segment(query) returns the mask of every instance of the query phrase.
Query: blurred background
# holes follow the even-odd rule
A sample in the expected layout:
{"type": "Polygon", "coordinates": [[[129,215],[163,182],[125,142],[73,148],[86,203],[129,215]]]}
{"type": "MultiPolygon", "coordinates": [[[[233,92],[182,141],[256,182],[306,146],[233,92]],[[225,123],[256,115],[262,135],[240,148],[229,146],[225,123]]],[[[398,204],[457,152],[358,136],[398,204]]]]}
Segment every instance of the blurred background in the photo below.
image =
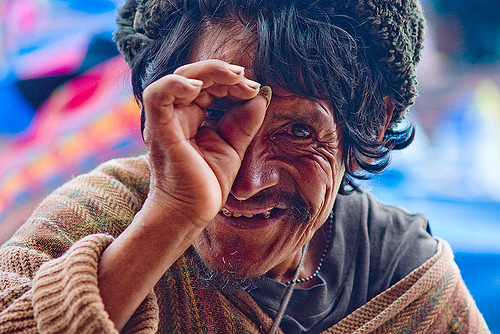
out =
{"type": "MultiPolygon", "coordinates": [[[[73,176],[80,174],[113,157],[136,155],[145,151],[140,136],[139,111],[132,98],[127,67],[111,40],[115,27],[115,10],[123,0],[0,0],[0,243],[10,236],[29,215],[43,197],[73,176]]],[[[424,0],[423,4],[429,26],[423,60],[418,71],[420,96],[410,110],[409,119],[417,128],[416,141],[405,151],[395,153],[390,169],[362,184],[385,202],[402,206],[411,211],[423,213],[429,218],[434,235],[447,240],[451,245],[464,279],[493,333],[500,333],[500,199],[500,0],[424,0]]]]}

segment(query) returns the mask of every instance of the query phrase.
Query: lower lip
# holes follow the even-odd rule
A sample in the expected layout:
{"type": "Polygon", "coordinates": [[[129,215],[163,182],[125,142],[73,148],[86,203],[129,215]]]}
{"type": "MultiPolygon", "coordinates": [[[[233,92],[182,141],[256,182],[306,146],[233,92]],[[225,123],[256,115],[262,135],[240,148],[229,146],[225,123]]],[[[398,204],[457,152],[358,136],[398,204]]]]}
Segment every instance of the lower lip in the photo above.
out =
{"type": "Polygon", "coordinates": [[[225,216],[221,213],[218,214],[219,219],[232,226],[238,229],[249,230],[264,228],[271,225],[275,224],[281,218],[285,215],[285,210],[280,210],[275,213],[269,218],[252,217],[252,218],[241,217],[235,218],[237,217],[229,217],[225,216]]]}

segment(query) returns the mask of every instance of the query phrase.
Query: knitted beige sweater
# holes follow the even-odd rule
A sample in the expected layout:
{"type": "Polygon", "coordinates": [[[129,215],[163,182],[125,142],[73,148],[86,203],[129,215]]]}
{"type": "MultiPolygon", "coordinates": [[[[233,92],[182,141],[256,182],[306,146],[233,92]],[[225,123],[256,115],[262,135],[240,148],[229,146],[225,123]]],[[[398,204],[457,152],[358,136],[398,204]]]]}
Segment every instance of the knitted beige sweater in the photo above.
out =
{"type": "MultiPolygon", "coordinates": [[[[116,333],[115,329],[104,308],[97,285],[97,270],[100,254],[127,225],[139,209],[147,194],[148,166],[143,158],[112,161],[91,174],[77,178],[50,196],[28,222],[0,250],[0,333],[116,333]]],[[[450,248],[444,241],[440,241],[435,255],[405,278],[329,329],[324,333],[485,333],[490,332],[462,280],[450,248]]],[[[137,310],[122,332],[127,333],[191,333],[195,332],[216,333],[256,333],[270,329],[272,319],[262,311],[247,293],[242,291],[227,295],[204,288],[197,280],[189,261],[189,249],[164,276],[137,310]]]]}

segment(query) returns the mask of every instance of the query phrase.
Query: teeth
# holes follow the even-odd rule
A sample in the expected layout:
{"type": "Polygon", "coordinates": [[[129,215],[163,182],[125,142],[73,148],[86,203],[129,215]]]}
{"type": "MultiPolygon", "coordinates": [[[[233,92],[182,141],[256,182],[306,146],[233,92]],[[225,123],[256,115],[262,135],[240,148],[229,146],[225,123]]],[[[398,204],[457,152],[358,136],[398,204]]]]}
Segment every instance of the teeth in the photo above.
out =
{"type": "MultiPolygon", "coordinates": [[[[229,209],[223,208],[222,207],[221,211],[224,216],[229,217],[233,217],[238,218],[243,216],[244,217],[248,218],[252,218],[256,215],[251,214],[233,213],[228,210],[229,209]]],[[[261,214],[266,218],[264,219],[269,219],[271,215],[271,210],[268,211],[261,214]]]]}
{"type": "Polygon", "coordinates": [[[221,209],[223,210],[221,210],[224,216],[229,217],[231,217],[232,216],[230,212],[228,212],[230,211],[224,208],[221,209]]]}

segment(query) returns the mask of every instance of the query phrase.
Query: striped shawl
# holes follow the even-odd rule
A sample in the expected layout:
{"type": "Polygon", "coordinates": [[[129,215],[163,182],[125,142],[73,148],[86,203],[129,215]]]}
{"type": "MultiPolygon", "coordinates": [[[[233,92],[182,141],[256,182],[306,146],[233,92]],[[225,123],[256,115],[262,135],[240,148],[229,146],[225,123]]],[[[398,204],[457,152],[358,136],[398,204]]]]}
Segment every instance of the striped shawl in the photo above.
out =
{"type": "MultiPolygon", "coordinates": [[[[88,175],[79,176],[50,195],[40,206],[33,215],[0,250],[0,333],[117,333],[104,308],[97,286],[97,267],[100,256],[107,246],[126,228],[142,205],[148,193],[149,171],[146,158],[141,157],[110,161],[88,175]]],[[[445,241],[439,241],[438,252],[401,281],[382,293],[329,329],[324,333],[489,333],[488,328],[463,282],[449,246],[445,241]]],[[[225,294],[205,288],[197,279],[191,265],[191,248],[164,275],[130,320],[122,332],[129,333],[254,333],[268,332],[273,320],[260,309],[248,293],[241,291],[225,294]]]]}

